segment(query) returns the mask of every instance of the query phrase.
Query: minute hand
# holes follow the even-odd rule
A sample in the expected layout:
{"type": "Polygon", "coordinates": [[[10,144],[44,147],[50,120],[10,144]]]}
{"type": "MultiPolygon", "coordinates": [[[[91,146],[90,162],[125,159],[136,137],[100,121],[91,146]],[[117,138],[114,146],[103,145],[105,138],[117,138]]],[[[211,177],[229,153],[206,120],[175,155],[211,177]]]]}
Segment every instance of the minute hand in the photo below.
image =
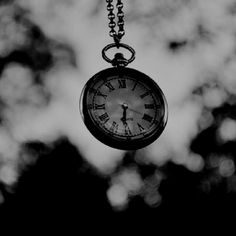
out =
{"type": "Polygon", "coordinates": [[[131,108],[128,109],[133,112],[138,114],[142,115],[144,114],[140,112],[131,108]]]}

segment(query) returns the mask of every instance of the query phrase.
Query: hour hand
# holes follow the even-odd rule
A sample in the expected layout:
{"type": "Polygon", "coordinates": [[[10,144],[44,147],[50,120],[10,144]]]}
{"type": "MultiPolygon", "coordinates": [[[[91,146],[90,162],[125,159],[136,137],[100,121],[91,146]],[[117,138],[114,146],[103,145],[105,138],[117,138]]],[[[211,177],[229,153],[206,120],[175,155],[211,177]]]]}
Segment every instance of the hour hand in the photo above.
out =
{"type": "Polygon", "coordinates": [[[123,115],[121,119],[121,121],[124,123],[122,124],[127,124],[127,113],[128,105],[125,103],[122,104],[123,111],[123,115]]]}

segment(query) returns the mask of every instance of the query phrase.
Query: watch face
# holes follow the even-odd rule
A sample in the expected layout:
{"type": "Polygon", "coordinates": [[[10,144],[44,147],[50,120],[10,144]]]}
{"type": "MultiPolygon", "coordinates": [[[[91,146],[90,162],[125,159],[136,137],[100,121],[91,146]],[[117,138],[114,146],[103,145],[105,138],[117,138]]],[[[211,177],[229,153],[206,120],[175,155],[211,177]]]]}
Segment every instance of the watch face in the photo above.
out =
{"type": "Polygon", "coordinates": [[[99,140],[105,144],[115,148],[126,150],[134,150],[142,148],[148,145],[157,139],[163,131],[167,121],[167,103],[163,93],[157,84],[148,76],[134,69],[124,67],[118,68],[113,67],[102,71],[93,76],[86,84],[81,95],[80,108],[83,116],[84,122],[91,133],[99,140]]]}

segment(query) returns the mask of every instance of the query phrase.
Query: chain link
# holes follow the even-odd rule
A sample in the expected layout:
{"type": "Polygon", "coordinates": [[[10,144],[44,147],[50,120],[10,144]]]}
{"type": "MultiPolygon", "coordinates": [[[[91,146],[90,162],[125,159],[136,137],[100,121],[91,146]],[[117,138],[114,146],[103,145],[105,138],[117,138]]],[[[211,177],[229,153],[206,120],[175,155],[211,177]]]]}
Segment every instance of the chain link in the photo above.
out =
{"type": "Polygon", "coordinates": [[[117,0],[116,9],[117,7],[117,13],[118,14],[115,17],[114,10],[113,0],[106,0],[107,4],[107,8],[108,14],[109,23],[108,25],[110,29],[109,35],[114,38],[115,43],[118,44],[125,33],[124,26],[124,19],[123,4],[121,0],[117,0]],[[115,29],[117,24],[118,27],[118,33],[115,29]],[[117,16],[117,22],[116,24],[115,19],[116,17],[117,16]]]}
{"type": "Polygon", "coordinates": [[[110,29],[109,34],[114,40],[114,43],[109,44],[105,47],[104,47],[102,51],[102,55],[103,59],[114,66],[121,67],[125,67],[135,59],[135,50],[131,47],[128,45],[124,44],[120,42],[125,33],[124,26],[124,18],[123,5],[122,0],[116,0],[116,7],[117,11],[116,16],[114,12],[115,8],[113,2],[113,0],[106,0],[107,5],[108,17],[109,21],[108,25],[110,29]],[[131,54],[130,58],[126,59],[122,53],[116,53],[113,59],[110,58],[106,55],[107,51],[115,47],[118,49],[121,48],[128,50],[131,54]]]}

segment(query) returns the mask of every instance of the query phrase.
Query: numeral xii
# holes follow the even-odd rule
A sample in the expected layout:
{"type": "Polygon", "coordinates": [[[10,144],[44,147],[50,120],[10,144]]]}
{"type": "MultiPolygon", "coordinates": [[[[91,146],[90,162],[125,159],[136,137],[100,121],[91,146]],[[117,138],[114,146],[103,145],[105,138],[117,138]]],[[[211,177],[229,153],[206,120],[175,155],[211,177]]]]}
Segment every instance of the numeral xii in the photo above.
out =
{"type": "Polygon", "coordinates": [[[120,79],[118,80],[119,88],[126,88],[126,80],[124,79],[120,79]]]}

